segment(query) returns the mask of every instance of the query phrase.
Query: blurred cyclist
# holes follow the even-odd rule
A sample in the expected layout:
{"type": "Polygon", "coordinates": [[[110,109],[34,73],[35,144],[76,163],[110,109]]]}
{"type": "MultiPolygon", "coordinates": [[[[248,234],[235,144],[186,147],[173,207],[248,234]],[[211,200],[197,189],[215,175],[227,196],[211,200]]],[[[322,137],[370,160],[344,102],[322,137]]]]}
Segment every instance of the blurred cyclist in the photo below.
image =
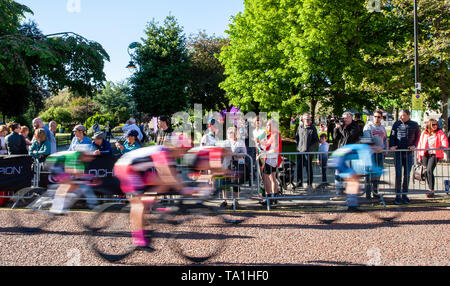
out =
{"type": "Polygon", "coordinates": [[[130,208],[130,221],[133,243],[134,245],[142,247],[149,247],[150,241],[147,240],[144,228],[144,211],[150,208],[155,201],[155,198],[150,199],[144,196],[144,192],[162,194],[172,192],[187,194],[193,189],[184,189],[184,183],[177,173],[175,160],[182,157],[188,151],[192,144],[190,138],[181,134],[174,134],[168,138],[163,146],[150,146],[131,151],[122,156],[116,163],[114,167],[114,172],[120,181],[123,192],[129,195],[130,208]]]}
{"type": "Polygon", "coordinates": [[[361,137],[359,142],[362,144],[351,144],[345,145],[335,151],[331,156],[329,166],[337,169],[339,176],[345,180],[346,188],[348,211],[359,211],[358,206],[359,206],[358,199],[360,180],[361,176],[367,175],[374,179],[380,177],[383,171],[383,169],[377,166],[373,159],[372,155],[376,147],[372,138],[368,137],[361,137]]]}
{"type": "Polygon", "coordinates": [[[87,204],[92,210],[97,204],[97,199],[92,189],[86,185],[88,180],[91,176],[85,174],[86,163],[90,162],[95,159],[95,158],[89,145],[85,144],[75,146],[75,151],[66,151],[54,153],[47,158],[47,162],[54,163],[50,173],[58,185],[50,212],[57,214],[63,214],[67,212],[66,210],[74,203],[79,196],[84,195],[87,199],[87,204]]]}

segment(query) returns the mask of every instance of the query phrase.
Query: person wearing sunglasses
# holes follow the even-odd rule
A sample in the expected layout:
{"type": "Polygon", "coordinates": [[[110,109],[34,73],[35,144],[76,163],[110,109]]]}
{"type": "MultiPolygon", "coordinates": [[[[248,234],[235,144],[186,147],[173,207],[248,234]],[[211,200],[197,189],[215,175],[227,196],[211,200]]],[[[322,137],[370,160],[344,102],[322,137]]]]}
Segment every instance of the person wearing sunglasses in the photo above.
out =
{"type": "Polygon", "coordinates": [[[442,150],[425,150],[427,149],[431,149],[448,148],[448,139],[443,131],[439,127],[438,123],[435,119],[431,119],[427,122],[425,130],[421,134],[419,141],[418,147],[417,158],[419,163],[426,167],[426,175],[429,194],[428,192],[427,197],[433,197],[435,185],[434,170],[438,162],[443,159],[447,161],[447,154],[442,150]]]}
{"type": "MultiPolygon", "coordinates": [[[[374,112],[372,121],[368,121],[363,130],[363,136],[372,139],[374,143],[374,148],[373,159],[375,163],[378,167],[383,168],[384,162],[384,155],[383,151],[385,151],[388,149],[387,134],[385,127],[381,124],[383,117],[383,111],[378,109],[374,111],[374,112]]],[[[374,199],[378,198],[378,180],[371,180],[367,177],[368,182],[366,190],[366,199],[370,200],[372,193],[374,199]]]]}

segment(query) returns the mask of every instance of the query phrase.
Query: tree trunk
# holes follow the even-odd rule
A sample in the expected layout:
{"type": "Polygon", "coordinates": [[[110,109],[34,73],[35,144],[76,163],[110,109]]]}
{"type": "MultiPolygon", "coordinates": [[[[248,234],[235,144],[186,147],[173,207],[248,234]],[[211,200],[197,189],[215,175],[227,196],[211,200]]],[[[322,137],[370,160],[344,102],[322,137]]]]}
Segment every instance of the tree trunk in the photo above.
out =
{"type": "Polygon", "coordinates": [[[311,96],[311,101],[310,105],[311,117],[313,124],[315,121],[315,117],[317,102],[318,102],[316,98],[314,97],[316,96],[311,96]]]}

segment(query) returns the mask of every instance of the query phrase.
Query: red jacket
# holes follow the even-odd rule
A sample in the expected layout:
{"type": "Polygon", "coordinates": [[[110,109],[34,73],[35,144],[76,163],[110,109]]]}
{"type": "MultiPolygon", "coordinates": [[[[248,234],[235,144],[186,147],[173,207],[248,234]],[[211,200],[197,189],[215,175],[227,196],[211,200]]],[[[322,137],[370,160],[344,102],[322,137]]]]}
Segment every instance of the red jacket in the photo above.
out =
{"type": "MultiPolygon", "coordinates": [[[[427,131],[423,131],[420,137],[417,149],[431,149],[444,148],[448,148],[448,140],[446,136],[442,130],[440,130],[436,132],[436,138],[435,143],[430,146],[428,140],[429,142],[430,135],[427,131]]],[[[444,156],[444,151],[442,150],[434,150],[428,151],[421,150],[417,151],[417,158],[421,160],[425,154],[425,152],[428,152],[428,154],[436,154],[437,159],[442,159],[444,156]]]]}

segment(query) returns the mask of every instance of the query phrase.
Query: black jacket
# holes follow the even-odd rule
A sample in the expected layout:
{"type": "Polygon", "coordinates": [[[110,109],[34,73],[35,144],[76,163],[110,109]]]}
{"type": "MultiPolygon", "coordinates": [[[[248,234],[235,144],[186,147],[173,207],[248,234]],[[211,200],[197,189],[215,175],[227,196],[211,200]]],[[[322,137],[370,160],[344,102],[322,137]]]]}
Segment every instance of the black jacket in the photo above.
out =
{"type": "Polygon", "coordinates": [[[299,127],[296,134],[297,150],[300,152],[313,152],[317,147],[319,143],[319,139],[316,127],[312,124],[308,126],[299,126],[299,127]]]}
{"type": "Polygon", "coordinates": [[[27,151],[25,137],[15,132],[14,132],[7,136],[6,136],[5,140],[9,155],[17,155],[28,154],[28,149],[27,151]]]}
{"type": "Polygon", "coordinates": [[[417,122],[409,120],[404,123],[402,121],[398,121],[394,123],[389,139],[390,147],[394,147],[395,146],[399,149],[406,149],[411,146],[417,147],[420,137],[420,128],[417,122]]]}
{"type": "Polygon", "coordinates": [[[336,127],[334,130],[334,140],[339,143],[338,144],[338,148],[348,144],[354,144],[358,142],[360,138],[360,129],[357,123],[358,122],[352,121],[353,122],[346,127],[345,128],[342,124],[340,127],[336,127]]]}

